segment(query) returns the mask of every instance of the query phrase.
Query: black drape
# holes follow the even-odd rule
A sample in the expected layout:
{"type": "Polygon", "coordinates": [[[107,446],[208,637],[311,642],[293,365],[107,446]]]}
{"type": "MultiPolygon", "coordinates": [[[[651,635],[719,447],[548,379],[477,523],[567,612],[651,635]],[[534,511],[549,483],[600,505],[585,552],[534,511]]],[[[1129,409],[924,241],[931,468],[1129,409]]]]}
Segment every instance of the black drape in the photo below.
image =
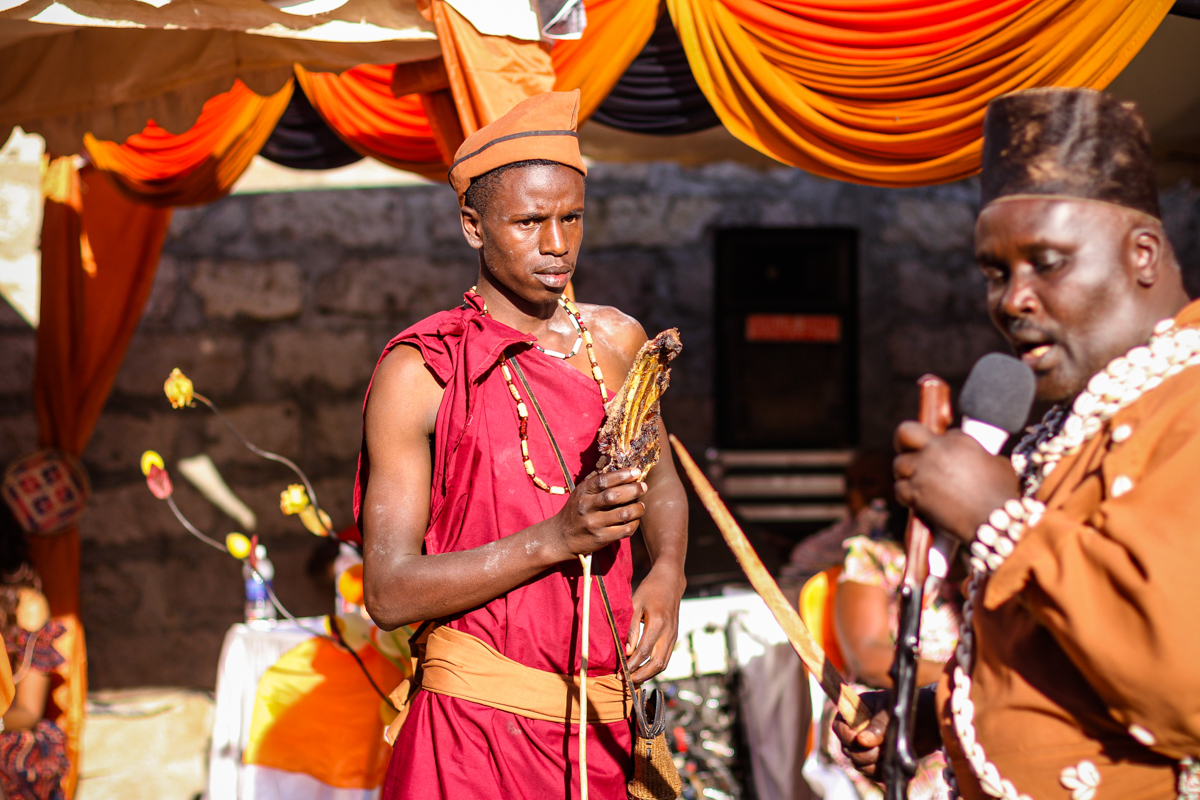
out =
{"type": "Polygon", "coordinates": [[[1200,0],[1177,0],[1169,13],[1185,17],[1196,19],[1200,19],[1200,0]]]}
{"type": "Polygon", "coordinates": [[[612,127],[631,132],[659,135],[675,135],[708,129],[720,124],[719,119],[696,83],[681,43],[668,14],[662,13],[648,43],[631,64],[591,119],[612,127]]]}
{"type": "Polygon", "coordinates": [[[271,135],[260,152],[263,157],[283,166],[298,169],[318,170],[331,169],[347,165],[361,160],[362,156],[349,147],[326,123],[310,102],[301,88],[297,85],[288,105],[271,135]]]}

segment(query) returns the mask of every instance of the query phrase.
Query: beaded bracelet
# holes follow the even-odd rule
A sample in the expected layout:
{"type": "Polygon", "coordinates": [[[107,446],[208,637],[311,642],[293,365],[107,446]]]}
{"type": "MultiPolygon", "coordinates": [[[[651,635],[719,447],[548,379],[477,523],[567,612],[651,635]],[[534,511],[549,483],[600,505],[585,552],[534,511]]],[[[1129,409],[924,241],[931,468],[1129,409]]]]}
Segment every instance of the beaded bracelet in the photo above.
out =
{"type": "Polygon", "coordinates": [[[995,571],[1013,551],[1026,529],[1038,523],[1045,509],[1044,504],[1029,497],[1018,499],[1011,499],[990,514],[987,521],[978,527],[974,540],[971,545],[969,562],[974,571],[981,574],[989,574],[995,571]]]}

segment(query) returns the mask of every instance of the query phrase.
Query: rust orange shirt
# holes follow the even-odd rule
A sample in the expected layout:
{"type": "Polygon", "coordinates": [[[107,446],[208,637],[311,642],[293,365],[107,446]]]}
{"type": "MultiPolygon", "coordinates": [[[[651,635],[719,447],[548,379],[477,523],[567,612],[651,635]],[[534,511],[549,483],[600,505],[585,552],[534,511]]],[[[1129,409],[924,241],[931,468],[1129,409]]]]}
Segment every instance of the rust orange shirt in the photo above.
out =
{"type": "MultiPolygon", "coordinates": [[[[1077,453],[1062,460],[1036,493],[1048,510],[976,596],[974,619],[975,641],[971,689],[976,737],[1002,778],[1011,781],[1017,792],[1039,800],[1175,800],[1179,759],[1200,756],[1200,366],[1189,366],[1117,413],[1077,453]],[[1088,761],[1096,768],[1086,786],[1064,784],[1064,771],[1088,761]]],[[[951,661],[939,687],[939,714],[944,742],[964,799],[987,798],[964,755],[952,723],[948,683],[957,661],[951,661]]],[[[1179,325],[1200,325],[1200,302],[1191,303],[1176,317],[1179,325]]]]}

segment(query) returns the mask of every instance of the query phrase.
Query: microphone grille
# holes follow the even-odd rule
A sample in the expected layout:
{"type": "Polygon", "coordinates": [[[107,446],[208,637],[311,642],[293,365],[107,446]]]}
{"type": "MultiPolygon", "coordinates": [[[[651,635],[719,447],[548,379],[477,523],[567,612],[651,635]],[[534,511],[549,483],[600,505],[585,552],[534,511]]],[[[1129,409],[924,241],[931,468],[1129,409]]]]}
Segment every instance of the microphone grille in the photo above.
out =
{"type": "Polygon", "coordinates": [[[1032,406],[1036,389],[1036,379],[1031,368],[1019,359],[1002,353],[989,353],[976,362],[969,375],[960,398],[960,409],[964,415],[1002,429],[1011,434],[1019,432],[1025,424],[1032,406]]]}

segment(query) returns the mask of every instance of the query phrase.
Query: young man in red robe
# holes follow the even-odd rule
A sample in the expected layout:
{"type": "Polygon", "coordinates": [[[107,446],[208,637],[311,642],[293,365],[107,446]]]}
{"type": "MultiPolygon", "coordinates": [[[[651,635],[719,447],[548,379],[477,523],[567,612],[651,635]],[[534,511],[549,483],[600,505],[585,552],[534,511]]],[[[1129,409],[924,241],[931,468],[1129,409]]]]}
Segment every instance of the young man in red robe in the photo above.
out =
{"type": "MultiPolygon", "coordinates": [[[[596,476],[597,434],[604,417],[603,397],[619,387],[647,335],[636,321],[614,308],[560,302],[577,263],[583,233],[585,168],[575,132],[579,92],[536,95],[465,140],[449,173],[458,194],[464,237],[480,254],[479,278],[461,307],[433,315],[395,337],[384,351],[368,394],[355,509],[364,535],[366,604],[373,618],[385,630],[427,619],[438,623],[427,644],[422,681],[397,735],[383,798],[578,798],[579,794],[578,727],[567,685],[580,668],[582,588],[579,554],[594,554],[593,572],[604,577],[635,684],[662,671],[675,644],[686,547],[687,503],[663,433],[663,460],[645,476],[632,469],[596,476]],[[632,596],[629,537],[640,527],[654,564],[632,596]],[[577,488],[568,493],[557,455],[532,405],[539,405],[577,488]],[[519,382],[518,366],[534,396],[519,382]]],[[[630,707],[599,592],[591,591],[587,782],[592,798],[624,799],[631,768],[630,707]]]]}

